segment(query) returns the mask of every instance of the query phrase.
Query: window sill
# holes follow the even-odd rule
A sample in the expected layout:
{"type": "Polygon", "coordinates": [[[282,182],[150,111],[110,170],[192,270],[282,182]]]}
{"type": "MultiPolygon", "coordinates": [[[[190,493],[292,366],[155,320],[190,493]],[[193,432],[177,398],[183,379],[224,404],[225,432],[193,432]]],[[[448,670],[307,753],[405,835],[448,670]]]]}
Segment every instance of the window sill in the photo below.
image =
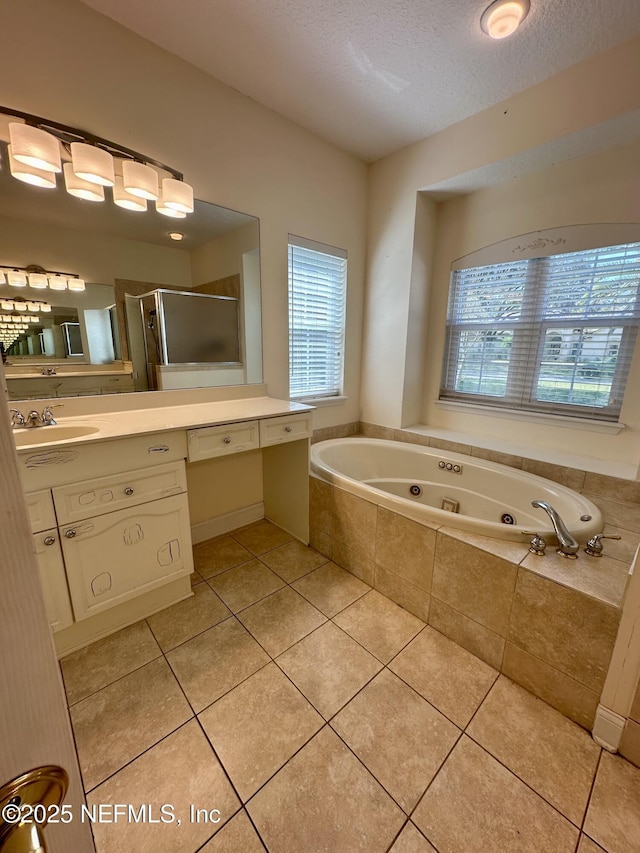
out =
{"type": "Polygon", "coordinates": [[[461,411],[486,416],[545,424],[560,427],[577,429],[607,434],[617,434],[627,426],[620,422],[609,422],[592,419],[571,417],[516,410],[502,409],[453,401],[435,400],[435,405],[443,409],[453,411],[461,411]]]}
{"type": "Polygon", "coordinates": [[[310,397],[300,397],[292,398],[293,402],[308,404],[317,407],[324,407],[340,405],[345,403],[349,398],[345,396],[317,397],[308,396],[310,397]]]}

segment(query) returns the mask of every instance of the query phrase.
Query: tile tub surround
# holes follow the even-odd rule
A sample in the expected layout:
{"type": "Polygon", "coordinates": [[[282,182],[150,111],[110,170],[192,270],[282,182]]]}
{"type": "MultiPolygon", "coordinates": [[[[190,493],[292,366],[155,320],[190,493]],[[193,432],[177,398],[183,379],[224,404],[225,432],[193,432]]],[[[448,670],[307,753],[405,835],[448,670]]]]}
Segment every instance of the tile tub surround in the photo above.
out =
{"type": "Polygon", "coordinates": [[[614,645],[628,573],[627,563],[608,556],[598,559],[582,554],[575,562],[564,559],[550,549],[544,557],[530,555],[527,544],[504,542],[450,528],[421,524],[311,476],[310,497],[311,546],[429,625],[523,686],[584,727],[591,728],[614,645]]]}

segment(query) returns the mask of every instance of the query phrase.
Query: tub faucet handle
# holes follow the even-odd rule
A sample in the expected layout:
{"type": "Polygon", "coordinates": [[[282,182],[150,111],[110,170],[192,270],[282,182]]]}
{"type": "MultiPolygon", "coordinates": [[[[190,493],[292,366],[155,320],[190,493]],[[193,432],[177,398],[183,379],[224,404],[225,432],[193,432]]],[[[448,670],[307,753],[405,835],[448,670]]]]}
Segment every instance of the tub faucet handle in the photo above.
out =
{"type": "Polygon", "coordinates": [[[529,551],[534,554],[541,556],[544,555],[547,543],[545,539],[538,533],[528,531],[524,531],[524,535],[532,536],[530,543],[529,551]]]}
{"type": "Polygon", "coordinates": [[[617,534],[607,534],[602,533],[594,535],[591,539],[589,539],[584,550],[588,555],[596,557],[601,557],[603,552],[603,546],[601,542],[602,539],[611,539],[620,540],[621,536],[617,534]]]}

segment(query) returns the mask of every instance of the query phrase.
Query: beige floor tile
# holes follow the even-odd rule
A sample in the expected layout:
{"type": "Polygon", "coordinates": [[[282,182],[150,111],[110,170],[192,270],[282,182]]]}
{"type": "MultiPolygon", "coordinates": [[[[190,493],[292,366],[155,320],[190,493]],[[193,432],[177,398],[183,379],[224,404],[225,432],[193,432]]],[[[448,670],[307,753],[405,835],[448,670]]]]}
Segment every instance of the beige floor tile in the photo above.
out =
{"type": "Polygon", "coordinates": [[[414,637],[425,627],[423,622],[376,591],[372,590],[333,618],[339,626],[384,663],[388,662],[414,637]]]}
{"type": "Polygon", "coordinates": [[[322,715],[328,720],[347,702],[380,670],[382,665],[364,649],[331,622],[322,626],[288,650],[276,660],[278,664],[322,715]]]}
{"type": "Polygon", "coordinates": [[[161,655],[161,651],[148,626],[143,620],[65,657],[60,661],[68,702],[72,705],[161,655]]]}
{"type": "Polygon", "coordinates": [[[253,604],[278,589],[284,586],[284,582],[259,560],[253,560],[214,577],[208,581],[211,586],[224,602],[233,612],[237,612],[253,604]]]}
{"type": "Polygon", "coordinates": [[[154,818],[159,820],[161,805],[172,805],[175,818],[174,823],[138,823],[126,820],[115,823],[102,822],[93,824],[97,853],[179,853],[196,851],[214,833],[224,826],[240,805],[220,765],[199,726],[194,720],[173,733],[100,786],[88,798],[89,807],[104,804],[130,804],[137,810],[144,804],[150,804],[154,818]],[[190,805],[198,809],[219,809],[219,824],[190,821],[190,805]]]}
{"type": "Polygon", "coordinates": [[[594,842],[586,835],[581,835],[580,841],[577,853],[604,853],[602,848],[594,842]]]}
{"type": "Polygon", "coordinates": [[[387,850],[404,821],[403,813],[331,729],[325,728],[286,765],[248,804],[248,811],[269,850],[281,853],[381,853],[387,850]]]}
{"type": "Polygon", "coordinates": [[[199,573],[195,571],[191,573],[190,579],[192,588],[198,585],[203,583],[204,579],[199,573]]]}
{"type": "Polygon", "coordinates": [[[640,849],[640,770],[622,758],[603,751],[583,830],[609,853],[637,853],[640,849]]]}
{"type": "Polygon", "coordinates": [[[458,726],[465,727],[486,695],[498,674],[495,670],[433,629],[427,627],[389,664],[389,668],[416,690],[458,726]]]}
{"type": "Polygon", "coordinates": [[[272,657],[276,657],[326,621],[326,617],[294,590],[287,586],[281,589],[242,611],[237,616],[255,638],[272,657]]]}
{"type": "Polygon", "coordinates": [[[230,618],[169,652],[166,657],[194,709],[198,713],[270,661],[269,657],[237,620],[230,618]]]}
{"type": "Polygon", "coordinates": [[[256,556],[259,556],[287,542],[292,541],[293,537],[285,531],[273,524],[267,520],[263,520],[231,533],[234,539],[256,556]]]}
{"type": "Polygon", "coordinates": [[[229,617],[230,613],[228,609],[206,583],[202,583],[195,587],[193,596],[148,618],[148,623],[163,651],[167,651],[188,640],[210,627],[229,617]]]}
{"type": "Polygon", "coordinates": [[[370,589],[368,585],[334,563],[329,562],[292,584],[294,588],[326,615],[330,618],[363,595],[370,589]]]}
{"type": "Polygon", "coordinates": [[[563,853],[574,853],[578,838],[578,830],[515,776],[467,737],[463,735],[416,809],[412,819],[438,850],[450,853],[563,853]]]}
{"type": "Polygon", "coordinates": [[[390,853],[438,853],[433,847],[416,828],[410,821],[405,826],[390,850],[390,853]]]}
{"type": "Polygon", "coordinates": [[[574,823],[580,826],[583,819],[601,751],[586,731],[527,691],[501,675],[467,729],[467,733],[574,823]]]}
{"type": "Polygon", "coordinates": [[[324,725],[324,721],[275,664],[270,664],[249,678],[201,714],[199,718],[215,750],[243,801],[247,800],[299,749],[324,725]]]}
{"type": "Polygon", "coordinates": [[[332,726],[382,785],[408,814],[412,811],[433,777],[460,735],[460,730],[403,682],[387,670],[383,670],[331,721],[332,726]]]}
{"type": "Polygon", "coordinates": [[[296,540],[294,540],[278,547],[264,554],[260,559],[289,584],[327,562],[326,556],[296,540]]]}
{"type": "Polygon", "coordinates": [[[73,706],[70,712],[85,790],[90,790],[181,725],[193,715],[176,680],[164,659],[159,659],[146,665],[73,706]]]}
{"type": "Polygon", "coordinates": [[[193,550],[194,562],[195,569],[202,577],[206,579],[242,563],[250,560],[254,557],[249,551],[229,536],[223,535],[196,545],[193,550]]]}
{"type": "Polygon", "coordinates": [[[246,812],[242,811],[235,815],[198,853],[264,853],[265,849],[248,817],[246,812]]]}

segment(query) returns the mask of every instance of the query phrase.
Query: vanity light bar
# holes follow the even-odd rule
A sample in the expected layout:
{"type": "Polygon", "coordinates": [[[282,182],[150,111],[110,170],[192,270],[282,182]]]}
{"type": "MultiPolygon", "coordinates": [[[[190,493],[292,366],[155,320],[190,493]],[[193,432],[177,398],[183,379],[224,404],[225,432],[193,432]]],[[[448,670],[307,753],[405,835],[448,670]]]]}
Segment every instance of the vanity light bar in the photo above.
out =
{"type": "MultiPolygon", "coordinates": [[[[78,292],[83,292],[86,288],[84,279],[74,273],[67,273],[55,271],[49,271],[37,265],[30,265],[26,267],[10,267],[0,265],[0,285],[5,282],[14,287],[26,287],[28,281],[30,288],[42,290],[49,288],[53,290],[67,290],[78,292]]],[[[103,189],[98,186],[98,190],[103,189]]],[[[2,307],[4,308],[3,300],[2,307]]]]}
{"type": "Polygon", "coordinates": [[[45,188],[55,188],[57,173],[63,171],[66,190],[72,195],[90,201],[104,201],[104,187],[112,187],[114,204],[128,209],[142,211],[147,209],[147,200],[155,201],[157,211],[165,215],[181,218],[194,211],[193,187],[183,181],[183,175],[175,169],[139,153],[97,136],[41,117],[0,106],[0,113],[15,118],[9,124],[9,164],[12,177],[45,188]]]}

